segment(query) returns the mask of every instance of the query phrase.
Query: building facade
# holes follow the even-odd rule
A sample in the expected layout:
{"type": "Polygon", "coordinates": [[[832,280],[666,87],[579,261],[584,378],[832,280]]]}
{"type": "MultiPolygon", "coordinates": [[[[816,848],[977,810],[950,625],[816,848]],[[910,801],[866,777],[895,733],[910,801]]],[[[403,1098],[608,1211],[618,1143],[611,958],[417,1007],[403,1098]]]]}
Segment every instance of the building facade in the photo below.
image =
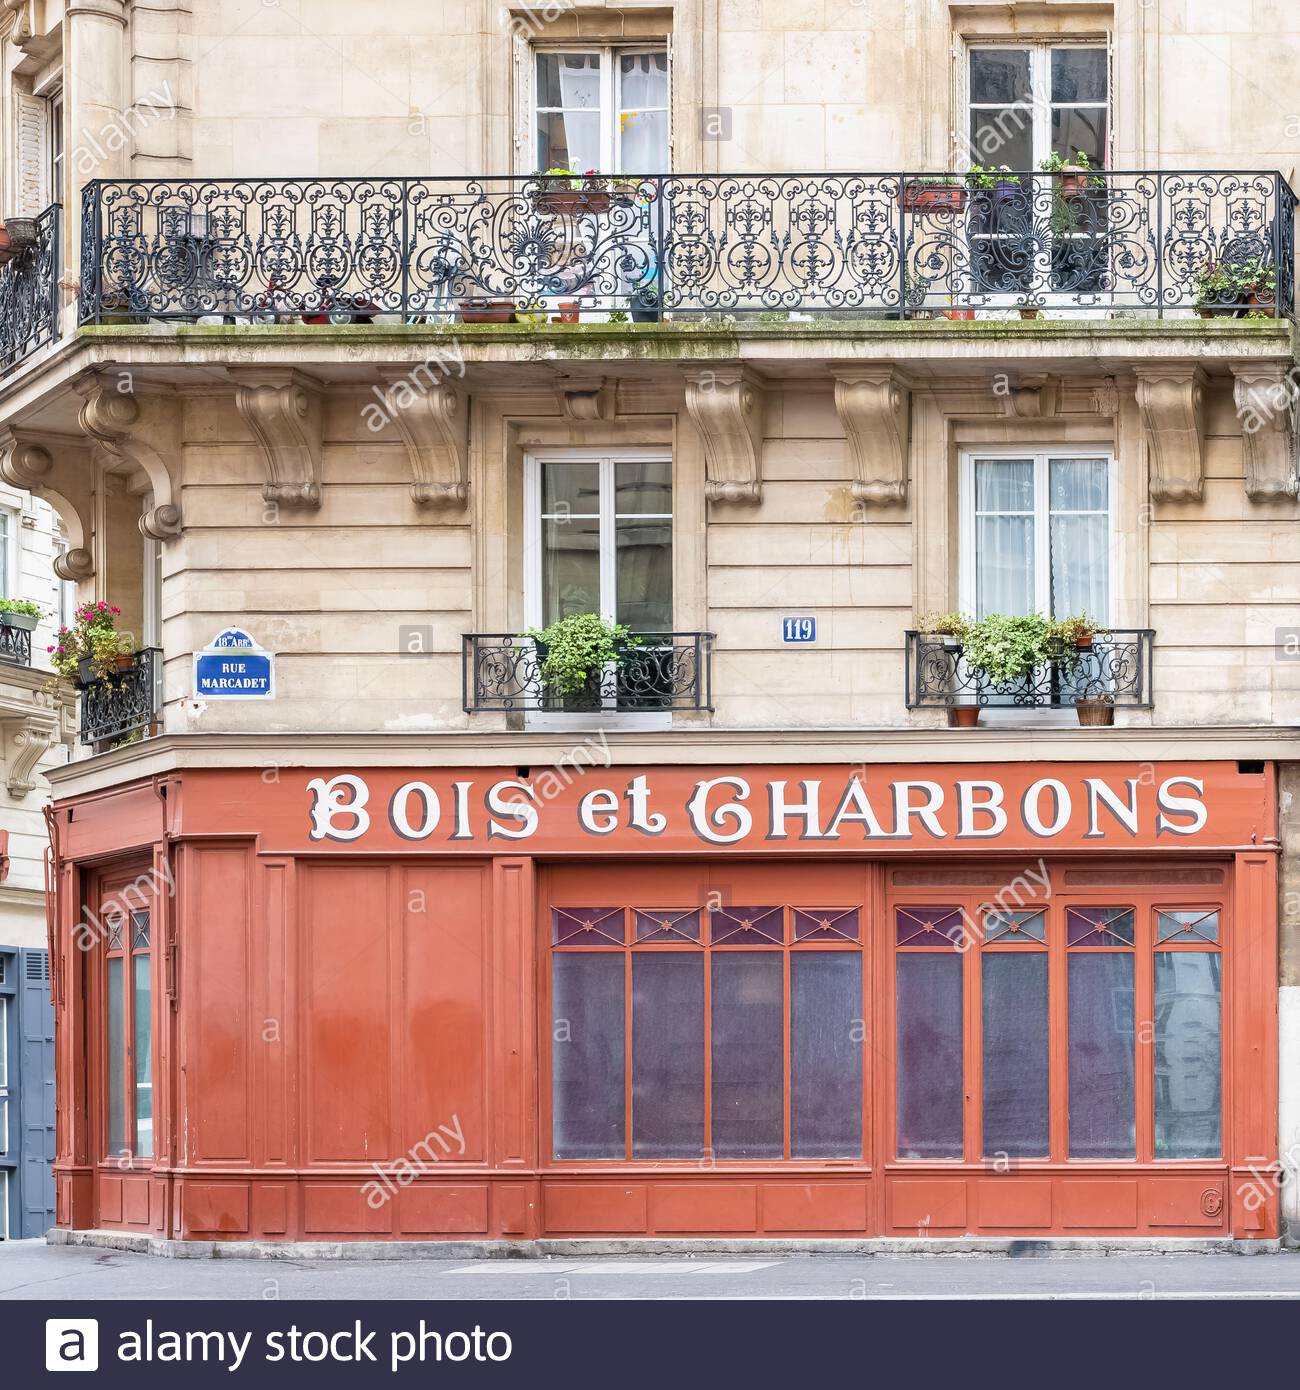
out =
{"type": "Polygon", "coordinates": [[[8,2],[5,194],[22,246],[0,276],[11,364],[0,386],[0,478],[49,502],[68,536],[60,571],[139,636],[135,660],[78,692],[81,757],[53,775],[58,1225],[196,1239],[1031,1236],[1275,1241],[1300,1220],[1300,909],[1295,876],[1300,577],[1295,427],[1293,150],[1300,138],[1276,104],[1300,22],[1269,2],[784,4],[779,0],[444,5],[8,2]],[[533,631],[582,615],[631,632],[577,688],[558,684],[533,631]],[[979,641],[1032,614],[1089,621],[1011,666],[979,641]]]}

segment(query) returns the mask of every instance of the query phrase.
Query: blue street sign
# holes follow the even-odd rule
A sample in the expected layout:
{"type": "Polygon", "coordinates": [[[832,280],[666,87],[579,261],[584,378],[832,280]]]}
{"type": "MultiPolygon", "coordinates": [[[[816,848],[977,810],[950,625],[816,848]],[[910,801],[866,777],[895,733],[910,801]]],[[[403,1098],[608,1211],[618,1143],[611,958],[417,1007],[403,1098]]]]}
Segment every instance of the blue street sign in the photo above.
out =
{"type": "Polygon", "coordinates": [[[206,649],[194,653],[194,695],[199,699],[238,698],[274,698],[274,656],[262,648],[242,629],[230,628],[220,633],[206,649]]]}
{"type": "Polygon", "coordinates": [[[816,641],[816,618],[809,616],[802,617],[785,617],[782,621],[782,640],[786,643],[810,643],[816,641]]]}

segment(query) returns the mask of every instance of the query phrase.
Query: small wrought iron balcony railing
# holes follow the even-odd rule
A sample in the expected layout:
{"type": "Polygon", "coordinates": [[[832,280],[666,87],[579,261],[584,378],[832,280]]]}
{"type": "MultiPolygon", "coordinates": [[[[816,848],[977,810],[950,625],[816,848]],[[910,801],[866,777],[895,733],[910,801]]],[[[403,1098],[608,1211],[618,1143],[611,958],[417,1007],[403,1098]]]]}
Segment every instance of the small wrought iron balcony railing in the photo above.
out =
{"type": "Polygon", "coordinates": [[[1291,316],[1294,308],[1294,192],[1278,172],[1110,171],[999,173],[996,178],[920,173],[654,175],[632,178],[320,178],[93,181],[82,194],[80,321],[422,322],[632,318],[804,313],[899,318],[982,309],[1007,313],[1048,309],[1291,316]]]}
{"type": "Polygon", "coordinates": [[[0,661],[11,664],[27,666],[31,665],[33,631],[37,622],[23,614],[0,614],[0,661]]]}
{"type": "Polygon", "coordinates": [[[61,277],[61,208],[56,203],[32,219],[9,219],[6,224],[15,249],[10,260],[0,268],[0,375],[5,374],[36,351],[59,337],[59,281],[61,277]]]}
{"type": "Polygon", "coordinates": [[[146,648],[135,653],[129,666],[105,676],[90,680],[80,685],[80,741],[102,752],[115,745],[151,735],[156,731],[161,711],[163,654],[159,648],[146,648]]]}
{"type": "Polygon", "coordinates": [[[618,662],[592,674],[583,690],[563,693],[549,687],[540,670],[542,658],[534,639],[518,633],[465,634],[463,638],[463,706],[468,713],[495,711],[567,714],[620,714],[712,710],[711,665],[713,634],[708,632],[664,633],[637,632],[637,644],[626,649],[618,662]]]}
{"type": "Polygon", "coordinates": [[[906,704],[909,709],[975,705],[988,708],[1069,708],[1078,700],[1106,699],[1117,707],[1152,709],[1152,664],[1154,629],[1114,629],[1095,633],[1090,647],[1064,647],[1060,655],[1040,665],[1030,675],[1013,680],[996,680],[967,662],[960,644],[955,639],[908,630],[906,634],[906,704]]]}

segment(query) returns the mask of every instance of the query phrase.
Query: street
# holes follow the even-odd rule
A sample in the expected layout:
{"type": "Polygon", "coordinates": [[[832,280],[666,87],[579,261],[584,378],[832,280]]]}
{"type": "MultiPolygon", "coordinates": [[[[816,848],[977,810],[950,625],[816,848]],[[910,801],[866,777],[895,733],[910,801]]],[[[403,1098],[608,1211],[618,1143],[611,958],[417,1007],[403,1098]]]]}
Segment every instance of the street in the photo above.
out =
{"type": "Polygon", "coordinates": [[[1191,1298],[1300,1299],[1300,1257],[1293,1253],[1254,1256],[1182,1254],[1042,1257],[950,1256],[846,1256],[815,1254],[761,1257],[555,1258],[518,1260],[255,1260],[169,1259],[83,1247],[52,1247],[32,1240],[0,1244],[0,1300],[229,1299],[531,1300],[1020,1299],[1090,1299],[1145,1300],[1191,1298]]]}

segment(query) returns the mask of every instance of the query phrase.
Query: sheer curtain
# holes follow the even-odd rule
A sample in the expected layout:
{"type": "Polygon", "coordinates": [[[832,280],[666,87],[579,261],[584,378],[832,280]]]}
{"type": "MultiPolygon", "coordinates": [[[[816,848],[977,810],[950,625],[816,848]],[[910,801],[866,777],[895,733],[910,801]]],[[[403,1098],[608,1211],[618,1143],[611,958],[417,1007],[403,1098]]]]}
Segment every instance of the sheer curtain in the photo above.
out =
{"type": "Polygon", "coordinates": [[[1105,459],[1054,459],[1049,460],[1050,562],[1051,615],[1058,618],[1084,613],[1103,625],[1109,621],[1108,463],[1105,459]]]}
{"type": "Polygon", "coordinates": [[[1034,460],[1030,459],[1005,460],[977,459],[974,466],[975,489],[976,617],[994,613],[1022,616],[1035,610],[1035,574],[1034,460]]]}

